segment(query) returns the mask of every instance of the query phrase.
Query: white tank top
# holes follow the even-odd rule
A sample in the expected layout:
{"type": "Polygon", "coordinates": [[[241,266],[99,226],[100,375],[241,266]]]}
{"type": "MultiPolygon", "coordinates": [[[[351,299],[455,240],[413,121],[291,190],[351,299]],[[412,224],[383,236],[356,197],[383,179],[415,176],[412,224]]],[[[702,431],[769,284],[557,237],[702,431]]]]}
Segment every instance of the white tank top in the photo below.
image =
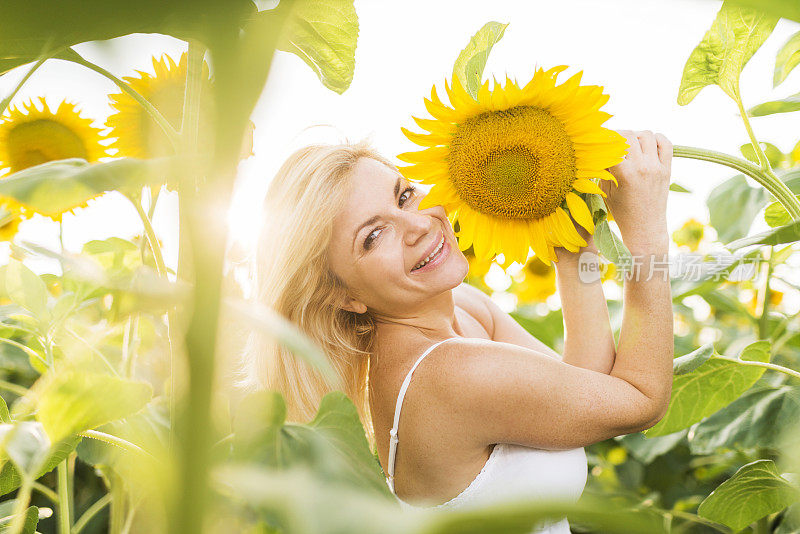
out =
{"type": "MultiPolygon", "coordinates": [[[[475,479],[457,496],[442,504],[429,508],[459,508],[487,504],[520,497],[547,500],[562,500],[568,502],[576,502],[582,494],[587,478],[587,459],[583,448],[564,450],[545,450],[507,443],[497,443],[494,447],[487,461],[475,479]]],[[[397,432],[402,403],[413,373],[421,361],[437,346],[456,337],[437,342],[426,350],[415,363],[407,374],[399,392],[390,437],[387,484],[404,510],[420,508],[398,498],[394,491],[394,471],[398,439],[397,432]]],[[[558,520],[538,524],[531,534],[571,534],[566,517],[558,520]]]]}

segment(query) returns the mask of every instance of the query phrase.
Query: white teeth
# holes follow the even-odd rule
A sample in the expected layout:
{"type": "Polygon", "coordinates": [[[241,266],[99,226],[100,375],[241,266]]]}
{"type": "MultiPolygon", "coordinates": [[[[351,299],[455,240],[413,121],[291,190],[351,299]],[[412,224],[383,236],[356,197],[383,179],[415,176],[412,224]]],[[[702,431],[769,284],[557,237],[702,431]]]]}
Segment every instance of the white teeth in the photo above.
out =
{"type": "Polygon", "coordinates": [[[428,263],[441,249],[443,245],[445,240],[443,235],[442,239],[432,253],[426,258],[415,266],[412,270],[416,270],[422,267],[428,263]]]}

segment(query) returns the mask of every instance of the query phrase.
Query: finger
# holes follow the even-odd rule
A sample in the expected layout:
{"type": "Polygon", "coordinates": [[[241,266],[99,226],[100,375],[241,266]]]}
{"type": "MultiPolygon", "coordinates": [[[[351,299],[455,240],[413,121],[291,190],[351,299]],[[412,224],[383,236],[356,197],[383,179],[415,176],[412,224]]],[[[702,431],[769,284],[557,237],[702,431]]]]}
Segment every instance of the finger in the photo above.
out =
{"type": "Polygon", "coordinates": [[[625,159],[629,160],[636,159],[640,158],[642,152],[641,147],[635,132],[628,130],[622,130],[618,132],[626,139],[629,146],[625,159]]]}
{"type": "Polygon", "coordinates": [[[652,131],[646,130],[644,131],[637,132],[637,137],[639,141],[644,159],[655,163],[658,158],[657,142],[652,131]]]}
{"type": "Polygon", "coordinates": [[[669,169],[671,165],[671,161],[673,156],[673,146],[666,136],[658,132],[655,136],[657,142],[659,159],[662,164],[669,169]]]}

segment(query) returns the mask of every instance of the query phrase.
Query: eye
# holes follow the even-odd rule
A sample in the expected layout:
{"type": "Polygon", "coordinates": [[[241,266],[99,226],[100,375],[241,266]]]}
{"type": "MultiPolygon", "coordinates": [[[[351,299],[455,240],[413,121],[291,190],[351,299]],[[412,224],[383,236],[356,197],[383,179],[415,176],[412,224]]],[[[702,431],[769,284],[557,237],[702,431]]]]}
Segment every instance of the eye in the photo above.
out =
{"type": "Polygon", "coordinates": [[[416,188],[412,186],[409,186],[402,192],[399,198],[399,204],[402,208],[410,198],[411,199],[416,193],[416,188]],[[404,197],[408,192],[408,196],[404,198],[404,197]]]}
{"type": "Polygon", "coordinates": [[[365,250],[367,250],[371,249],[377,236],[376,233],[382,228],[377,228],[366,237],[363,245],[365,250]]]}

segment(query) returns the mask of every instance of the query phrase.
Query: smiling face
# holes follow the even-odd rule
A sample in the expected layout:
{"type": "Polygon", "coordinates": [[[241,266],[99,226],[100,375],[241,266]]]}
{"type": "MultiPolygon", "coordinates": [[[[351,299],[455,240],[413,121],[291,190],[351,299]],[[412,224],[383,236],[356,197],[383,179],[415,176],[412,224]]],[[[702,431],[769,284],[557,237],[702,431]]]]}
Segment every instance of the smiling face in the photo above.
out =
{"type": "Polygon", "coordinates": [[[434,297],[459,285],[467,274],[468,262],[459,248],[451,225],[443,208],[438,206],[419,211],[418,205],[424,193],[391,168],[372,158],[363,157],[359,159],[351,174],[349,191],[344,207],[334,221],[328,256],[330,268],[347,287],[352,300],[343,307],[362,314],[368,308],[374,313],[388,317],[417,313],[434,297]]]}

